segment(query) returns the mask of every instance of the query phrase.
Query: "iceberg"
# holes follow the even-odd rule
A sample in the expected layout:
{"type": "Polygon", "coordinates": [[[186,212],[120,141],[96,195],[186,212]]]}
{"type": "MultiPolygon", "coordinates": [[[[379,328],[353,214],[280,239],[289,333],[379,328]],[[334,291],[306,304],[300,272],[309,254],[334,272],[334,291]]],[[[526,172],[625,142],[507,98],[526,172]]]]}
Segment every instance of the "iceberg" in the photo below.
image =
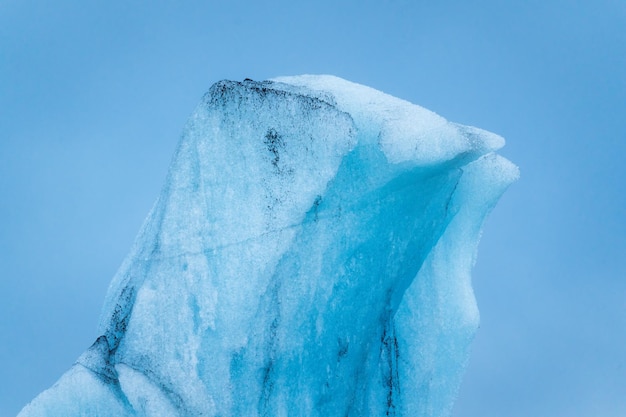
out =
{"type": "Polygon", "coordinates": [[[469,278],[484,220],[506,188],[519,177],[517,167],[494,152],[505,143],[500,136],[472,127],[451,123],[431,111],[373,89],[332,76],[305,75],[262,81],[219,81],[211,87],[189,119],[173,159],[164,188],[146,220],[129,255],[113,279],[105,299],[99,330],[100,336],[55,385],[38,396],[20,412],[19,417],[52,416],[449,416],[480,318],[469,278]]]}

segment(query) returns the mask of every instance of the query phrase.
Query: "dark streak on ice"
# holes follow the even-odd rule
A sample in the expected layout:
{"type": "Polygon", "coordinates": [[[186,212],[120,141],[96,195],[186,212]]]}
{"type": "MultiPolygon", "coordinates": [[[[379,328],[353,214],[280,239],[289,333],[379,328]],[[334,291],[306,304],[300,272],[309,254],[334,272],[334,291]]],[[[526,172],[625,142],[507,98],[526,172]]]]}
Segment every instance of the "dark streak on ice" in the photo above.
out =
{"type": "Polygon", "coordinates": [[[387,405],[386,416],[395,416],[397,407],[396,400],[399,396],[400,391],[398,369],[399,348],[397,338],[395,332],[395,326],[391,317],[384,327],[381,339],[381,359],[383,359],[384,372],[383,376],[387,394],[386,399],[387,405]]]}

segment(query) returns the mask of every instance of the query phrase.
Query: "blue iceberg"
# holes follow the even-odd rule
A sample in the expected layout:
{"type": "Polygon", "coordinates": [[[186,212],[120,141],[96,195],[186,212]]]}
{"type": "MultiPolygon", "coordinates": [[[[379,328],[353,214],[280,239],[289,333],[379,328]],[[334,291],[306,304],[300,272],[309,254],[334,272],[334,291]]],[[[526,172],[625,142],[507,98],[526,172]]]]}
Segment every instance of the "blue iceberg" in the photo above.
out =
{"type": "Polygon", "coordinates": [[[57,382],[23,409],[20,417],[49,416],[449,416],[479,320],[470,277],[483,221],[504,191],[518,177],[517,167],[493,152],[504,144],[502,137],[476,128],[454,124],[423,108],[374,90],[336,77],[306,75],[263,81],[221,81],[212,86],[188,121],[161,194],[145,222],[130,253],[111,283],[103,308],[98,339],[57,382]]]}

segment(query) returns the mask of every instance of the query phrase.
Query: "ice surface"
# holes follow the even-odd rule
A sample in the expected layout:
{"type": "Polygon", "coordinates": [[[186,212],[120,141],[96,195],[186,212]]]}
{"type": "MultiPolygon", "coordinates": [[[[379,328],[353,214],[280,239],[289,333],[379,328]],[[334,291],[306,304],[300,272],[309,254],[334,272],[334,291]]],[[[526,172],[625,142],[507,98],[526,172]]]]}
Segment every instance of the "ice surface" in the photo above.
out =
{"type": "Polygon", "coordinates": [[[479,318],[469,279],[483,220],[508,185],[517,178],[517,167],[492,152],[504,144],[499,136],[474,128],[450,123],[430,111],[372,89],[331,76],[297,76],[262,82],[221,81],[212,86],[188,121],[163,190],[140,232],[133,249],[113,280],[105,300],[100,326],[101,337],[53,387],[41,394],[22,411],[20,416],[443,416],[449,415],[479,318]]]}

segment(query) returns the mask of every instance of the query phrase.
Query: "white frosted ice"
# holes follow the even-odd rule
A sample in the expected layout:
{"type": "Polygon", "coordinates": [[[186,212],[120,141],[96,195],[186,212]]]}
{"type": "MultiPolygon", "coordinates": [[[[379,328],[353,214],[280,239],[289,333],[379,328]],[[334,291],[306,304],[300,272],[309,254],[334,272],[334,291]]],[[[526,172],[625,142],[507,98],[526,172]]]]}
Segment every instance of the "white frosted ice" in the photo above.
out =
{"type": "Polygon", "coordinates": [[[134,247],[113,280],[105,300],[100,327],[101,337],[53,387],[39,395],[19,416],[448,416],[468,357],[468,348],[479,321],[469,276],[484,219],[508,185],[517,178],[517,167],[492,152],[504,144],[501,137],[475,128],[450,123],[430,111],[372,89],[334,77],[306,75],[261,82],[220,81],[209,90],[187,124],[163,190],[139,234],[134,247]]]}
{"type": "Polygon", "coordinates": [[[273,80],[293,85],[305,87],[316,92],[330,93],[338,109],[349,113],[359,128],[360,143],[376,141],[390,163],[408,162],[414,165],[420,165],[440,163],[458,156],[465,152],[478,153],[482,154],[499,149],[504,145],[504,139],[497,135],[477,128],[450,123],[432,111],[365,86],[350,82],[334,76],[326,75],[303,75],[288,77],[279,77],[273,80]]]}

